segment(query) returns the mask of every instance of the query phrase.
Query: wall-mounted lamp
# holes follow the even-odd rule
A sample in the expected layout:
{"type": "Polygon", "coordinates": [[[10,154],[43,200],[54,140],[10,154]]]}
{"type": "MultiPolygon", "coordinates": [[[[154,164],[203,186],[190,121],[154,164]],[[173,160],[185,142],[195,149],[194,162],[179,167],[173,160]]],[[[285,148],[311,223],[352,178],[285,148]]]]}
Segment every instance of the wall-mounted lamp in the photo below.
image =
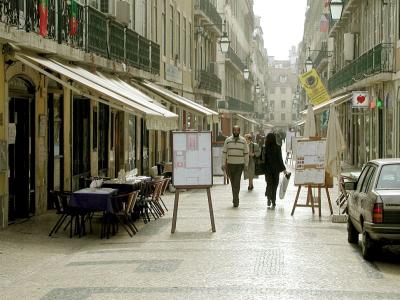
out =
{"type": "Polygon", "coordinates": [[[222,53],[226,54],[228,52],[230,44],[230,40],[229,39],[226,31],[225,30],[222,36],[219,41],[220,48],[222,53]]]}
{"type": "Polygon", "coordinates": [[[217,24],[213,23],[209,24],[205,24],[201,26],[196,26],[195,29],[195,33],[203,35],[205,38],[208,37],[208,33],[204,30],[204,27],[209,26],[219,25],[223,25],[224,27],[223,35],[221,37],[218,42],[222,53],[225,54],[228,52],[230,44],[230,39],[229,41],[228,35],[226,31],[226,20],[223,20],[225,21],[221,24],[217,24]]]}
{"type": "Polygon", "coordinates": [[[249,78],[250,72],[247,66],[246,66],[243,71],[243,75],[245,80],[248,80],[249,78]]]}
{"type": "Polygon", "coordinates": [[[331,17],[333,21],[337,21],[341,19],[344,5],[343,2],[343,0],[330,0],[329,5],[329,6],[331,17]]]}
{"type": "Polygon", "coordinates": [[[306,72],[308,72],[312,70],[313,68],[313,62],[311,58],[310,59],[310,55],[305,62],[305,66],[306,72]]]}
{"type": "Polygon", "coordinates": [[[255,87],[256,94],[259,94],[260,92],[260,85],[257,83],[255,87]]]}

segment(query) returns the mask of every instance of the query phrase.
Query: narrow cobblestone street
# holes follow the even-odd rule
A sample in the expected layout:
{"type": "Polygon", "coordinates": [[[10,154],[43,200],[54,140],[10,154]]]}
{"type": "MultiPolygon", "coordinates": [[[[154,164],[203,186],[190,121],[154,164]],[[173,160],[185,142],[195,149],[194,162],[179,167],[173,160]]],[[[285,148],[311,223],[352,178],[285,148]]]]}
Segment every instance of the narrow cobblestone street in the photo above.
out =
{"type": "Polygon", "coordinates": [[[121,228],[118,234],[107,240],[99,240],[98,229],[92,234],[81,238],[75,237],[71,239],[62,231],[50,238],[46,235],[57,217],[52,213],[12,226],[0,233],[0,284],[3,299],[331,299],[400,299],[400,264],[398,248],[385,249],[381,260],[370,263],[363,261],[359,247],[354,247],[347,243],[346,223],[331,223],[324,195],[322,217],[313,216],[310,208],[297,208],[292,218],[290,214],[296,190],[291,181],[285,200],[278,200],[275,210],[267,208],[264,193],[264,177],[255,180],[255,190],[247,192],[247,183],[243,181],[239,208],[232,208],[230,186],[221,184],[222,179],[217,177],[212,193],[217,233],[211,231],[205,190],[188,191],[181,194],[176,233],[170,234],[173,203],[173,193],[165,198],[170,211],[163,217],[146,225],[138,221],[139,233],[131,239],[121,228]]]}

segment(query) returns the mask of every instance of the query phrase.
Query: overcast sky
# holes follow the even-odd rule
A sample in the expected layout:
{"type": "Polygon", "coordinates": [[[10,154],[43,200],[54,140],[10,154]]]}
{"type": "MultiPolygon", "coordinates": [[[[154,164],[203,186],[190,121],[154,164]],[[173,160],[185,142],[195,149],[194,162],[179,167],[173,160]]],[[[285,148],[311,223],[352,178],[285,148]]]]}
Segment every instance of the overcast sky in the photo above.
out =
{"type": "Polygon", "coordinates": [[[254,0],[254,11],[255,15],[260,16],[263,33],[265,47],[267,50],[269,56],[275,56],[275,59],[288,59],[289,49],[293,46],[297,47],[299,42],[302,40],[307,0],[254,0]]]}

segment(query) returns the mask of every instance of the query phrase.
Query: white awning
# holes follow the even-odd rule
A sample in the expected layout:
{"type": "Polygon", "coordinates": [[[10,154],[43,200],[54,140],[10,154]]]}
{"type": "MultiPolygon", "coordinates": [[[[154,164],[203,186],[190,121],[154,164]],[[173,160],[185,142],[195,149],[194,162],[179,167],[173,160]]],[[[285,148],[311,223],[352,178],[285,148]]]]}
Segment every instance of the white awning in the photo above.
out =
{"type": "Polygon", "coordinates": [[[240,114],[237,114],[235,115],[242,119],[248,122],[252,123],[256,125],[260,125],[259,123],[252,119],[246,117],[240,114]]]}
{"type": "Polygon", "coordinates": [[[181,105],[187,109],[199,114],[207,116],[218,116],[218,113],[199,104],[192,100],[186,98],[182,96],[176,94],[154,83],[153,83],[146,80],[140,83],[141,85],[149,89],[160,96],[164,97],[173,102],[177,104],[181,105]]]}
{"type": "Polygon", "coordinates": [[[145,116],[147,129],[162,130],[168,131],[177,128],[177,122],[178,116],[164,108],[154,103],[152,99],[139,91],[135,94],[126,92],[126,90],[115,86],[113,82],[103,78],[86,70],[76,66],[63,64],[57,61],[33,55],[17,54],[16,58],[27,65],[56,81],[62,85],[71,89],[76,93],[108,105],[117,109],[145,116]],[[44,67],[56,72],[74,81],[78,84],[95,91],[97,95],[85,93],[82,89],[66,81],[61,79],[42,68],[44,67]]]}
{"type": "Polygon", "coordinates": [[[266,127],[271,128],[275,127],[275,126],[269,123],[263,123],[263,127],[266,127]]]}
{"type": "Polygon", "coordinates": [[[305,120],[302,120],[298,121],[294,123],[293,122],[293,126],[300,126],[305,124],[305,120]]]}
{"type": "MultiPolygon", "coordinates": [[[[318,105],[314,106],[313,109],[315,113],[321,112],[325,110],[328,110],[331,104],[337,105],[336,106],[348,101],[351,100],[352,97],[352,93],[348,93],[334,98],[318,105]]],[[[304,110],[299,113],[306,115],[307,114],[307,110],[304,110]]]]}

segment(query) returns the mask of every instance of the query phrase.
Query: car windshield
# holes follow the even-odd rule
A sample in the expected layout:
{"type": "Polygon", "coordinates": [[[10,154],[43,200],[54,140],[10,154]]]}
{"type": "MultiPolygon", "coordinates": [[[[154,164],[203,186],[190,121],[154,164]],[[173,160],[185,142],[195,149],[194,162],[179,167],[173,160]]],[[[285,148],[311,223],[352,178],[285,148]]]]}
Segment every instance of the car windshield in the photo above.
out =
{"type": "Polygon", "coordinates": [[[377,185],[377,189],[400,189],[400,164],[394,164],[390,165],[386,165],[382,167],[378,181],[377,185]]]}

